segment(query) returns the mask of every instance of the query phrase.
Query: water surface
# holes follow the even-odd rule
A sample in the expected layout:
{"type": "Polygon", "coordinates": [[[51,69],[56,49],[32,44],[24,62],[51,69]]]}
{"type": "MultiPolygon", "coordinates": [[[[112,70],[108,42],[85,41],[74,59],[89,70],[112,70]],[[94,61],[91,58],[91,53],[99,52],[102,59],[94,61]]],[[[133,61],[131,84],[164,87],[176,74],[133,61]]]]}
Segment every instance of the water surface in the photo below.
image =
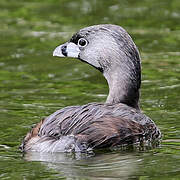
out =
{"type": "Polygon", "coordinates": [[[143,180],[154,179],[180,179],[180,81],[180,10],[180,0],[165,0],[153,1],[144,0],[140,1],[134,0],[109,1],[103,0],[98,1],[78,0],[48,0],[44,1],[36,0],[26,1],[0,0],[0,7],[0,127],[0,179],[138,179],[143,180]],[[60,108],[70,105],[85,104],[91,102],[104,102],[108,91],[106,82],[100,72],[87,65],[74,59],[59,59],[51,56],[56,46],[68,40],[74,32],[83,27],[101,23],[109,23],[121,25],[131,34],[141,53],[143,67],[142,74],[141,107],[144,113],[151,117],[156,123],[163,133],[163,141],[159,148],[146,151],[124,151],[98,152],[90,155],[74,154],[43,154],[29,153],[24,156],[19,152],[18,147],[23,137],[33,124],[60,108]]]}

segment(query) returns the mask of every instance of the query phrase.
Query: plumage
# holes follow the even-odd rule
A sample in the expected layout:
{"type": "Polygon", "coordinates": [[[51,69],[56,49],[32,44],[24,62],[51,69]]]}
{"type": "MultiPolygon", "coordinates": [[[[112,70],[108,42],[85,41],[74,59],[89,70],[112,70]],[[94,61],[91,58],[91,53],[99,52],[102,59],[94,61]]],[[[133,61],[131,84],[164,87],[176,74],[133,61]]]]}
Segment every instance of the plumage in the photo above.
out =
{"type": "Polygon", "coordinates": [[[146,142],[151,143],[160,139],[161,135],[160,131],[152,120],[141,112],[139,105],[139,92],[141,81],[141,69],[139,53],[136,46],[129,35],[122,27],[114,25],[95,25],[83,29],[73,35],[70,41],[56,48],[53,55],[62,57],[64,56],[77,58],[91,65],[102,72],[108,83],[109,87],[109,94],[106,103],[91,103],[81,106],[70,106],[59,110],[47,117],[35,126],[25,137],[21,146],[22,151],[53,152],[65,152],[78,151],[82,152],[94,149],[115,147],[122,145],[127,145],[146,142]]]}

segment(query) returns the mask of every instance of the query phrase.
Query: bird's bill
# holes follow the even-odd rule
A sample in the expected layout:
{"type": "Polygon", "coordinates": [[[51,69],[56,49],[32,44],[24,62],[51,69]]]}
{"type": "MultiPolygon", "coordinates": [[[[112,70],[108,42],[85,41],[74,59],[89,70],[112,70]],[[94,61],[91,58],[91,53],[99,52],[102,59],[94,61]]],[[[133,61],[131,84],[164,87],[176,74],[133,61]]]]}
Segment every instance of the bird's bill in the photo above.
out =
{"type": "Polygon", "coordinates": [[[66,43],[61,45],[57,47],[56,48],[53,52],[53,56],[62,57],[67,57],[78,58],[79,56],[80,50],[78,46],[74,43],[70,42],[68,42],[66,43]]]}

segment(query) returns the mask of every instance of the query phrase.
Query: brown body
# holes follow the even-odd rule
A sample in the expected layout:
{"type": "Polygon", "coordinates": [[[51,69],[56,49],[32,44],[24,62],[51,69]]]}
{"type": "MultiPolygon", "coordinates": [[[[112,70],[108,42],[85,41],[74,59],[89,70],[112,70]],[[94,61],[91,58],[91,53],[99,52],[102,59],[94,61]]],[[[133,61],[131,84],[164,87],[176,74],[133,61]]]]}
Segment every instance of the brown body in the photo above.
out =
{"type": "Polygon", "coordinates": [[[160,132],[151,119],[144,115],[140,112],[135,109],[123,104],[117,104],[113,105],[92,103],[82,106],[75,106],[67,107],[63,109],[57,111],[36,125],[26,136],[22,145],[23,151],[55,152],[80,151],[86,151],[92,149],[112,147],[120,145],[125,145],[137,143],[144,143],[151,142],[160,138],[160,132]]]}

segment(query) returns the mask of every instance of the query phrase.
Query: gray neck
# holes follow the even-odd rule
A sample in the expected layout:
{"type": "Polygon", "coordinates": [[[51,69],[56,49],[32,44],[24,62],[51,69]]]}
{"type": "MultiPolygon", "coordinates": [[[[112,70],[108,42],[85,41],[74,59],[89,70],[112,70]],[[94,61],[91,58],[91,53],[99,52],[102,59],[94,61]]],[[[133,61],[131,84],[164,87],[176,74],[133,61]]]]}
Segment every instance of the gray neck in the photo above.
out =
{"type": "Polygon", "coordinates": [[[139,105],[139,94],[140,96],[139,90],[141,82],[141,73],[140,69],[134,68],[135,69],[131,69],[127,67],[116,67],[115,69],[114,67],[112,71],[111,69],[108,71],[103,73],[108,83],[109,87],[109,94],[107,98],[106,103],[110,104],[123,103],[138,110],[140,110],[139,105]]]}

